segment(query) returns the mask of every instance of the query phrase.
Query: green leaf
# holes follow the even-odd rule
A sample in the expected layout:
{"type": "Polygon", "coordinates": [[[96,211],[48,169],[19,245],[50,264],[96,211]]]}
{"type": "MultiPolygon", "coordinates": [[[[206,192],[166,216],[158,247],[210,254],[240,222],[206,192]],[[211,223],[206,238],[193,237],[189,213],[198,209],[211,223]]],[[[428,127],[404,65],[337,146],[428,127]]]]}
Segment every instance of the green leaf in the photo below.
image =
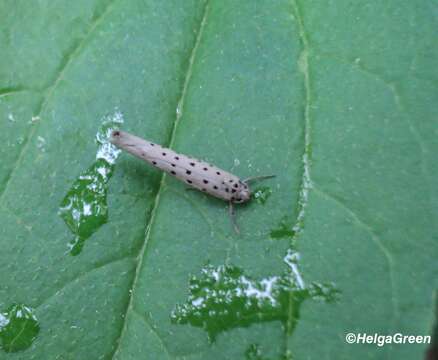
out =
{"type": "Polygon", "coordinates": [[[438,288],[437,209],[438,91],[436,32],[438,7],[434,2],[268,1],[191,0],[185,1],[8,1],[1,2],[0,47],[0,228],[0,359],[303,359],[411,359],[424,357],[428,344],[346,344],[347,333],[430,335],[434,327],[434,290],[438,288]],[[186,192],[186,186],[125,153],[107,168],[113,177],[82,185],[80,177],[97,171],[95,137],[107,118],[123,114],[122,129],[219,166],[243,178],[275,174],[275,178],[259,183],[260,198],[236,209],[241,235],[234,234],[226,203],[198,192],[186,192]],[[96,222],[75,223],[61,208],[74,199],[82,207],[97,195],[100,214],[96,222]],[[5,325],[14,308],[31,309],[32,322],[17,325],[30,335],[12,334],[16,347],[6,345],[5,325]],[[83,249],[71,256],[69,248],[77,235],[83,249]],[[97,192],[87,191],[92,184],[103,187],[97,192]]]}

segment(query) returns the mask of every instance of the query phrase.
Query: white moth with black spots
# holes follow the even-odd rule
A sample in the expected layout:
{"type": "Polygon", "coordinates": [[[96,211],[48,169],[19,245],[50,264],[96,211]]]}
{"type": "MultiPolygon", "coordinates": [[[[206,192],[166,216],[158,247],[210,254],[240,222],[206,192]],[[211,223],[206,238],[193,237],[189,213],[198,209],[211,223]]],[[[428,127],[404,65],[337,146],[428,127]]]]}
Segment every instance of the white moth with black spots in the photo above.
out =
{"type": "Polygon", "coordinates": [[[239,232],[234,219],[233,203],[244,203],[250,200],[251,196],[251,192],[248,183],[251,181],[274,177],[272,176],[263,176],[250,178],[243,180],[232,174],[206,162],[181,154],[157,144],[120,130],[114,130],[111,135],[111,143],[124,150],[182,181],[196,189],[226,201],[230,203],[230,212],[236,232],[239,232]]]}

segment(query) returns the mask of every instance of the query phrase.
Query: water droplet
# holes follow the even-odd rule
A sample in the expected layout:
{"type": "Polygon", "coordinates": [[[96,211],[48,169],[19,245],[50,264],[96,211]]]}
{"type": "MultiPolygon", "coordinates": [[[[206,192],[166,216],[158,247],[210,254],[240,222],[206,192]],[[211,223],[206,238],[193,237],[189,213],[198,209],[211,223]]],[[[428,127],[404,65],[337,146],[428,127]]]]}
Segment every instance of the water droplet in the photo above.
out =
{"type": "Polygon", "coordinates": [[[37,141],[36,145],[39,150],[43,152],[45,152],[45,149],[46,141],[43,137],[39,136],[37,137],[37,141]]]}
{"type": "Polygon", "coordinates": [[[234,166],[236,166],[236,167],[240,165],[240,160],[236,158],[234,160],[234,166]]]}
{"type": "Polygon", "coordinates": [[[99,146],[96,156],[96,159],[102,159],[106,160],[110,164],[114,164],[114,163],[121,151],[109,141],[112,131],[119,129],[119,127],[124,121],[122,113],[117,110],[111,115],[105,116],[101,127],[96,135],[96,142],[99,146]]]}
{"type": "Polygon", "coordinates": [[[0,340],[2,349],[7,352],[15,352],[26,349],[32,344],[38,334],[40,329],[39,324],[33,309],[23,304],[14,304],[7,309],[5,313],[0,313],[0,340]]]}
{"type": "Polygon", "coordinates": [[[287,219],[287,217],[284,217],[280,222],[280,223],[277,228],[271,230],[270,235],[270,237],[275,239],[286,238],[293,238],[295,234],[295,231],[293,230],[293,226],[287,219]]]}
{"type": "Polygon", "coordinates": [[[60,204],[59,215],[64,221],[75,236],[73,240],[68,244],[68,248],[71,255],[76,255],[80,253],[86,240],[104,224],[108,221],[107,191],[108,187],[107,184],[113,173],[114,163],[121,151],[108,141],[113,130],[118,129],[118,125],[123,122],[122,116],[118,111],[111,116],[105,117],[101,128],[96,135],[96,141],[99,146],[96,156],[96,161],[76,179],[64,198],[60,204]]]}
{"type": "Polygon", "coordinates": [[[292,353],[290,349],[286,349],[286,352],[279,357],[274,358],[268,357],[270,358],[263,356],[263,352],[259,344],[250,344],[246,350],[245,353],[245,359],[248,360],[293,360],[292,353]]]}
{"type": "Polygon", "coordinates": [[[182,115],[182,103],[178,103],[178,105],[176,109],[176,114],[177,118],[180,118],[182,115]]]}
{"type": "Polygon", "coordinates": [[[248,360],[263,360],[262,355],[262,353],[258,344],[250,344],[246,351],[245,352],[245,358],[248,360]]]}
{"type": "Polygon", "coordinates": [[[253,191],[252,196],[255,201],[260,204],[265,204],[268,198],[271,196],[272,192],[271,188],[269,187],[261,187],[257,188],[253,191]]]}
{"type": "Polygon", "coordinates": [[[34,123],[40,120],[40,116],[32,116],[31,119],[31,123],[34,123]]]}
{"type": "Polygon", "coordinates": [[[12,113],[9,113],[8,116],[8,120],[11,122],[15,122],[16,121],[12,113]]]}
{"type": "Polygon", "coordinates": [[[313,283],[306,286],[298,270],[297,263],[299,259],[298,253],[290,250],[287,255],[289,261],[287,270],[279,276],[271,276],[257,280],[245,275],[243,270],[235,266],[229,265],[221,265],[216,267],[208,265],[201,270],[201,276],[191,276],[189,283],[189,295],[186,303],[177,305],[171,315],[172,322],[178,324],[189,324],[206,330],[210,341],[214,341],[218,334],[229,329],[237,327],[247,327],[254,323],[273,321],[281,321],[285,327],[293,329],[299,317],[299,310],[302,303],[307,299],[321,299],[327,301],[334,301],[336,290],[332,284],[324,285],[313,283]],[[292,308],[293,314],[292,318],[290,312],[292,308]]]}

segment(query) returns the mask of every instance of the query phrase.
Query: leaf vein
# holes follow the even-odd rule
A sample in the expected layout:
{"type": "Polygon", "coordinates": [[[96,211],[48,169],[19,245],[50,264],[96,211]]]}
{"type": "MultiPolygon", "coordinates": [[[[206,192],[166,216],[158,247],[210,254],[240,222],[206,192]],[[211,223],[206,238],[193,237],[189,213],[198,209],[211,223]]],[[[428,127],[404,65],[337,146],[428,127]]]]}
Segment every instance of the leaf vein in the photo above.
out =
{"type": "Polygon", "coordinates": [[[401,114],[405,114],[407,127],[412,136],[418,145],[419,150],[421,157],[421,169],[424,176],[429,175],[425,159],[426,155],[428,152],[425,142],[417,128],[416,128],[409,115],[405,105],[402,100],[402,97],[398,85],[394,82],[389,81],[382,75],[370,69],[361,62],[359,61],[354,61],[329,53],[322,53],[319,55],[333,59],[339,62],[350,66],[362,73],[372,77],[386,86],[390,91],[398,110],[401,114]]]}
{"type": "Polygon", "coordinates": [[[373,242],[382,253],[388,265],[388,274],[391,290],[391,303],[393,315],[393,322],[399,317],[398,304],[396,296],[395,282],[394,277],[394,260],[390,252],[377,235],[370,225],[365,222],[358,216],[354,210],[353,210],[343,202],[334,196],[330,194],[326,191],[314,184],[313,188],[315,192],[319,194],[325,198],[333,201],[345,210],[356,223],[360,227],[369,233],[373,242]]]}
{"type": "MultiPolygon", "coordinates": [[[[297,23],[299,41],[300,41],[302,49],[299,58],[298,65],[299,69],[303,76],[303,81],[305,101],[303,117],[304,119],[304,144],[302,158],[303,169],[301,179],[299,191],[297,209],[297,214],[293,229],[295,233],[292,240],[293,244],[302,230],[305,212],[308,202],[308,194],[311,188],[310,166],[311,164],[311,134],[310,136],[311,126],[310,112],[311,96],[309,62],[308,60],[310,48],[306,31],[298,0],[291,0],[292,14],[297,23]]],[[[289,353],[287,337],[292,334],[294,325],[293,310],[293,303],[292,292],[289,295],[289,305],[285,335],[285,356],[289,353]]]]}
{"type": "MultiPolygon", "coordinates": [[[[82,49],[90,37],[94,32],[96,28],[102,21],[114,3],[115,0],[106,6],[106,7],[102,12],[94,21],[91,25],[84,38],[75,45],[67,56],[64,57],[59,66],[56,77],[54,79],[51,84],[46,87],[44,96],[38,104],[35,117],[39,117],[45,109],[49,102],[59,83],[67,69],[69,67],[73,60],[82,49]]],[[[17,169],[21,163],[34,135],[39,126],[39,122],[37,122],[28,132],[13,166],[9,172],[4,182],[3,188],[0,192],[0,205],[2,202],[5,194],[17,169]]]]}
{"type": "Polygon", "coordinates": [[[101,269],[109,265],[132,258],[133,260],[133,257],[129,255],[125,255],[117,258],[112,258],[104,261],[100,263],[96,264],[91,268],[85,271],[80,273],[76,276],[68,280],[55,289],[51,289],[51,293],[46,297],[38,302],[38,303],[33,306],[37,308],[48,302],[52,298],[57,295],[61,291],[70,285],[86,277],[93,272],[101,269]]]}
{"type": "MultiPolygon", "coordinates": [[[[152,226],[155,220],[158,207],[159,207],[160,199],[165,187],[166,174],[163,173],[156,193],[149,220],[146,225],[145,235],[145,239],[136,259],[137,264],[132,283],[132,290],[128,304],[125,312],[124,321],[120,334],[120,335],[116,341],[117,345],[110,359],[114,359],[119,355],[121,340],[127,330],[127,325],[128,313],[134,309],[134,305],[133,301],[135,293],[136,285],[140,276],[140,273],[150,239],[152,226]]],[[[179,120],[181,118],[186,94],[191,77],[193,65],[195,60],[196,54],[206,22],[209,8],[209,2],[207,1],[204,7],[201,21],[197,33],[195,42],[190,54],[188,67],[184,77],[184,81],[180,97],[177,103],[179,110],[177,112],[167,147],[171,148],[174,143],[179,120]]]]}
{"type": "Polygon", "coordinates": [[[157,332],[155,328],[151,325],[149,321],[144,314],[140,313],[134,306],[133,311],[134,315],[135,314],[145,323],[152,333],[153,333],[160,343],[162,348],[166,353],[169,359],[171,359],[173,358],[169,352],[163,340],[159,334],[157,332]]]}

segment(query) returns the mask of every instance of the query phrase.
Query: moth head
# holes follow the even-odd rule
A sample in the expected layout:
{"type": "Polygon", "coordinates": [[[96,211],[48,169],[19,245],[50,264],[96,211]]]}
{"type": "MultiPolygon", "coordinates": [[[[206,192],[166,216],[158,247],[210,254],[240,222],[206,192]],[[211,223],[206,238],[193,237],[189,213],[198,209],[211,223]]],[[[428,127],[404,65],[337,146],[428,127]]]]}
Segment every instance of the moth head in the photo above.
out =
{"type": "Polygon", "coordinates": [[[127,150],[127,147],[132,146],[137,138],[135,136],[120,130],[113,130],[111,133],[109,140],[112,144],[120,148],[127,150]]]}
{"type": "Polygon", "coordinates": [[[244,203],[250,200],[251,194],[251,192],[248,186],[248,185],[243,182],[239,182],[239,188],[234,195],[234,199],[233,202],[236,203],[244,203]]]}
{"type": "Polygon", "coordinates": [[[111,133],[110,137],[110,141],[114,143],[115,142],[119,141],[122,136],[122,132],[119,130],[113,130],[111,133]]]}

